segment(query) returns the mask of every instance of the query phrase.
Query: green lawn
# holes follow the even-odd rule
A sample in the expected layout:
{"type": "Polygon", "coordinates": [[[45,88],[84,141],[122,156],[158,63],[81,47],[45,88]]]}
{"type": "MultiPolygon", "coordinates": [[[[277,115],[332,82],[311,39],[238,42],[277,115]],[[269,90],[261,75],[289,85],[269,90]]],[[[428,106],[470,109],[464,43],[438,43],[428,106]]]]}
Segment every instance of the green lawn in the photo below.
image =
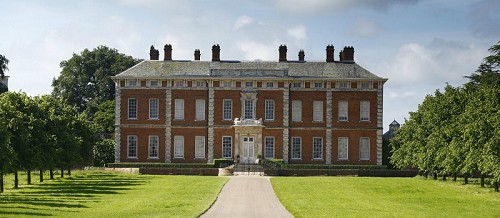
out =
{"type": "Polygon", "coordinates": [[[91,171],[74,171],[71,178],[58,179],[53,181],[46,180],[43,184],[38,184],[38,175],[32,177],[36,185],[26,185],[26,179],[24,175],[20,179],[23,186],[17,190],[12,190],[12,174],[6,177],[8,183],[6,192],[0,195],[0,217],[11,216],[24,216],[95,217],[196,217],[205,211],[215,200],[227,178],[223,177],[195,176],[160,176],[91,171]]]}
{"type": "Polygon", "coordinates": [[[285,207],[296,217],[403,217],[500,217],[500,194],[495,192],[490,188],[481,188],[471,185],[463,185],[459,183],[436,181],[419,178],[379,178],[357,177],[280,177],[270,179],[278,197],[285,207]]]}

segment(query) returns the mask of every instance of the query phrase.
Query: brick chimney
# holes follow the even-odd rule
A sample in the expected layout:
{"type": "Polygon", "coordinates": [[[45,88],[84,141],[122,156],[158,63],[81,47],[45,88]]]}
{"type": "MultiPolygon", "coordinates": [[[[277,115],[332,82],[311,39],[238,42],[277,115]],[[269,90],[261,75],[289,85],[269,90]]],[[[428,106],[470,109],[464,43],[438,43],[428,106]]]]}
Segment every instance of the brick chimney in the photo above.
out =
{"type": "Polygon", "coordinates": [[[150,49],[150,60],[159,60],[159,51],[156,49],[155,49],[153,45],[152,45],[150,49]]]}
{"type": "Polygon", "coordinates": [[[341,56],[342,60],[340,61],[349,62],[354,62],[354,48],[351,46],[346,46],[341,53],[341,56]]]}
{"type": "Polygon", "coordinates": [[[201,54],[199,49],[195,49],[194,54],[194,60],[195,60],[199,61],[200,59],[201,54]]]}
{"type": "Polygon", "coordinates": [[[334,50],[335,52],[334,46],[330,44],[331,45],[327,45],[326,50],[326,62],[334,62],[334,50]]]}
{"type": "Polygon", "coordinates": [[[285,45],[280,45],[279,50],[279,62],[287,62],[287,46],[285,45]]]}
{"type": "Polygon", "coordinates": [[[299,60],[299,61],[304,62],[305,53],[304,50],[300,50],[298,54],[299,60]]]}
{"type": "Polygon", "coordinates": [[[342,61],[343,61],[343,54],[342,49],[339,53],[339,60],[342,61]]]}
{"type": "Polygon", "coordinates": [[[219,44],[214,44],[212,47],[212,61],[220,61],[220,48],[219,44]]]}
{"type": "Polygon", "coordinates": [[[172,46],[170,44],[166,44],[164,47],[164,60],[169,61],[173,60],[172,59],[172,46]]]}

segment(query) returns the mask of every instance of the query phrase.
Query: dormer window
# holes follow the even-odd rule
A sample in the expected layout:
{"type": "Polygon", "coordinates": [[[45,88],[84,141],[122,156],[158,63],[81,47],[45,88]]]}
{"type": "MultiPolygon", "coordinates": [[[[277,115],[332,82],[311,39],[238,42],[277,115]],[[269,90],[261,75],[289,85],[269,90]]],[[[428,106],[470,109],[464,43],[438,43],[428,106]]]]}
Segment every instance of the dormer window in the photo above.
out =
{"type": "Polygon", "coordinates": [[[323,84],[320,82],[315,82],[314,84],[314,88],[323,88],[323,84]]]}
{"type": "Polygon", "coordinates": [[[368,89],[369,87],[369,82],[362,82],[361,84],[361,88],[364,89],[368,89]]]}
{"type": "Polygon", "coordinates": [[[157,80],[149,80],[149,86],[152,87],[158,87],[159,85],[159,81],[157,80]]]}
{"type": "Polygon", "coordinates": [[[348,82],[340,82],[339,87],[342,88],[348,88],[348,82]]]}
{"type": "Polygon", "coordinates": [[[274,82],[266,82],[266,88],[273,88],[274,86],[274,82]]]}
{"type": "Polygon", "coordinates": [[[184,87],[184,81],[182,80],[179,80],[175,81],[175,87],[184,87]]]}
{"type": "Polygon", "coordinates": [[[196,81],[195,85],[196,83],[196,87],[206,87],[206,83],[203,81],[196,81]]]}
{"type": "Polygon", "coordinates": [[[132,86],[137,86],[138,83],[136,79],[131,79],[133,80],[127,80],[127,86],[134,87],[132,86]]]}
{"type": "Polygon", "coordinates": [[[245,87],[253,87],[253,82],[249,81],[245,82],[245,87]]]}
{"type": "Polygon", "coordinates": [[[292,86],[294,88],[298,88],[302,87],[302,83],[300,82],[294,82],[292,86]]]}
{"type": "Polygon", "coordinates": [[[222,86],[223,87],[232,87],[232,81],[223,81],[222,86]]]}

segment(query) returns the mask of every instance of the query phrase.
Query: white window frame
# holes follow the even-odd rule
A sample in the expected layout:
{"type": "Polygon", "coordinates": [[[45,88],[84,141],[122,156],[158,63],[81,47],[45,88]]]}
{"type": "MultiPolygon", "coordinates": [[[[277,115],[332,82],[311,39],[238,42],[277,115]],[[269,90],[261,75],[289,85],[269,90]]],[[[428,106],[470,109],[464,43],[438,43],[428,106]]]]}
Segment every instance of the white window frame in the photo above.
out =
{"type": "Polygon", "coordinates": [[[186,82],[183,80],[174,80],[174,87],[186,87],[186,82]]]}
{"type": "Polygon", "coordinates": [[[128,111],[127,109],[128,115],[128,119],[134,120],[138,119],[138,102],[136,98],[128,98],[128,102],[127,100],[128,106],[128,111]],[[131,101],[135,102],[133,106],[131,106],[131,101]]]}
{"type": "Polygon", "coordinates": [[[159,87],[159,83],[160,84],[159,80],[155,79],[151,79],[153,80],[148,80],[147,83],[148,87],[159,87]],[[157,84],[152,84],[155,82],[157,84]]]}
{"type": "Polygon", "coordinates": [[[344,89],[346,89],[350,87],[350,83],[346,81],[340,81],[339,84],[339,88],[344,89]]]}
{"type": "Polygon", "coordinates": [[[323,101],[313,101],[313,121],[316,122],[322,122],[323,120],[323,101]]]}
{"type": "Polygon", "coordinates": [[[206,87],[206,82],[204,81],[197,80],[199,81],[194,81],[195,87],[206,87]]]}
{"type": "Polygon", "coordinates": [[[175,99],[175,103],[174,118],[176,120],[184,120],[184,106],[185,108],[184,102],[185,104],[184,99],[175,99]]]}
{"type": "Polygon", "coordinates": [[[342,100],[338,102],[338,121],[340,121],[344,122],[348,121],[348,101],[344,100],[342,100]]]}
{"type": "Polygon", "coordinates": [[[348,160],[349,154],[349,142],[348,137],[339,137],[338,140],[338,159],[341,160],[348,160]],[[345,149],[345,157],[343,153],[343,152],[345,149]]]}
{"type": "Polygon", "coordinates": [[[321,82],[311,82],[311,87],[316,88],[314,89],[319,89],[323,88],[323,83],[321,82]]]}
{"type": "Polygon", "coordinates": [[[232,137],[230,136],[223,136],[222,139],[222,158],[232,158],[232,137]],[[228,140],[230,141],[225,141],[228,140]],[[230,147],[227,147],[228,146],[230,147]],[[228,154],[230,155],[227,155],[228,154]]]}
{"type": "Polygon", "coordinates": [[[159,118],[159,99],[157,98],[150,98],[149,101],[149,119],[152,120],[158,120],[159,118]]]}
{"type": "Polygon", "coordinates": [[[196,113],[196,118],[195,116],[196,121],[202,121],[206,119],[205,110],[205,99],[196,99],[196,109],[195,107],[196,113]]]}
{"type": "Polygon", "coordinates": [[[155,135],[151,135],[149,136],[148,145],[148,158],[151,159],[159,159],[159,136],[155,135]]]}
{"type": "Polygon", "coordinates": [[[204,159],[205,157],[205,136],[195,136],[195,159],[204,159]]]}
{"type": "Polygon", "coordinates": [[[233,81],[223,80],[222,83],[222,87],[233,87],[233,81]]]}
{"type": "Polygon", "coordinates": [[[293,82],[292,84],[292,88],[302,88],[303,84],[302,86],[302,82],[293,82]]]}
{"type": "Polygon", "coordinates": [[[243,118],[246,119],[254,119],[254,100],[252,99],[244,99],[243,102],[244,103],[243,107],[243,118]]]}
{"type": "Polygon", "coordinates": [[[271,99],[266,99],[265,102],[265,118],[264,120],[270,121],[275,119],[275,101],[271,99]]]}
{"type": "Polygon", "coordinates": [[[322,160],[323,158],[323,138],[321,137],[313,137],[313,143],[312,141],[313,148],[312,146],[313,154],[313,159],[318,160],[322,160]]]}
{"type": "Polygon", "coordinates": [[[266,138],[265,136],[264,146],[265,144],[265,158],[267,159],[271,159],[275,158],[275,138],[271,136],[267,136],[266,138]]]}
{"type": "Polygon", "coordinates": [[[370,101],[360,101],[360,121],[370,121],[370,101]]]}
{"type": "Polygon", "coordinates": [[[245,81],[245,85],[246,89],[248,87],[254,87],[254,82],[252,81],[245,81]]]}
{"type": "Polygon", "coordinates": [[[370,82],[361,82],[360,88],[363,89],[369,89],[370,87],[370,82]]]}
{"type": "Polygon", "coordinates": [[[292,137],[292,141],[291,139],[292,145],[292,150],[291,148],[292,155],[291,159],[302,159],[302,138],[300,137],[292,137]],[[298,145],[298,157],[295,152],[296,152],[297,147],[298,145]],[[298,143],[298,144],[296,143],[297,141],[298,143]]]}
{"type": "Polygon", "coordinates": [[[360,137],[359,142],[359,159],[362,160],[370,160],[370,138],[368,137],[360,137]],[[363,152],[365,152],[366,156],[363,156],[363,152]]]}
{"type": "Polygon", "coordinates": [[[184,136],[180,135],[176,135],[175,137],[174,135],[174,158],[177,159],[183,159],[184,157],[184,136]]]}
{"type": "Polygon", "coordinates": [[[127,158],[132,159],[137,159],[138,155],[138,139],[137,135],[128,135],[127,138],[127,158]],[[135,155],[132,154],[135,152],[135,155]],[[131,152],[132,150],[133,148],[133,152],[131,152]]]}
{"type": "Polygon", "coordinates": [[[264,87],[269,88],[274,88],[275,87],[275,83],[273,82],[266,82],[266,86],[264,87]]]}
{"type": "Polygon", "coordinates": [[[232,120],[232,99],[223,99],[223,103],[222,108],[223,106],[222,114],[223,112],[222,116],[223,120],[232,120]]]}
{"type": "Polygon", "coordinates": [[[302,101],[298,100],[293,100],[292,103],[292,121],[295,122],[302,122],[302,101]]]}
{"type": "Polygon", "coordinates": [[[126,82],[126,86],[129,87],[135,87],[139,86],[140,82],[136,79],[127,79],[126,82]]]}

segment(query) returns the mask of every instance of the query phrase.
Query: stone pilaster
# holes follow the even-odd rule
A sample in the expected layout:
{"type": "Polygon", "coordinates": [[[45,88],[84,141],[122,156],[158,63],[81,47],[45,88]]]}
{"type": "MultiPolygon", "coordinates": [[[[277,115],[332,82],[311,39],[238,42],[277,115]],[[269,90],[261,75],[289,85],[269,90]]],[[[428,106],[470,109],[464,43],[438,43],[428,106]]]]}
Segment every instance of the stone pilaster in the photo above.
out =
{"type": "Polygon", "coordinates": [[[332,91],[327,91],[326,94],[326,134],[325,145],[326,155],[325,160],[326,164],[332,164],[332,128],[331,130],[332,124],[332,91]]]}
{"type": "Polygon", "coordinates": [[[383,84],[380,84],[379,87],[377,94],[377,165],[382,165],[382,145],[383,125],[383,84]]]}
{"type": "Polygon", "coordinates": [[[115,85],[115,163],[120,163],[121,145],[121,117],[121,90],[119,86],[119,82],[118,81],[115,85]]]}
{"type": "Polygon", "coordinates": [[[214,159],[214,108],[214,90],[212,85],[211,83],[209,88],[208,95],[208,144],[208,156],[207,161],[208,163],[212,163],[214,159]]]}
{"type": "MultiPolygon", "coordinates": [[[[283,159],[284,163],[288,163],[289,149],[289,112],[289,88],[285,88],[283,92],[283,128],[284,126],[283,133],[283,159]]],[[[288,82],[285,82],[285,87],[289,87],[289,86],[288,82]]]]}
{"type": "Polygon", "coordinates": [[[165,132],[165,163],[171,163],[171,155],[172,141],[171,130],[172,110],[172,91],[170,87],[169,86],[166,90],[166,106],[165,104],[166,112],[166,118],[165,125],[166,123],[165,132]]]}

